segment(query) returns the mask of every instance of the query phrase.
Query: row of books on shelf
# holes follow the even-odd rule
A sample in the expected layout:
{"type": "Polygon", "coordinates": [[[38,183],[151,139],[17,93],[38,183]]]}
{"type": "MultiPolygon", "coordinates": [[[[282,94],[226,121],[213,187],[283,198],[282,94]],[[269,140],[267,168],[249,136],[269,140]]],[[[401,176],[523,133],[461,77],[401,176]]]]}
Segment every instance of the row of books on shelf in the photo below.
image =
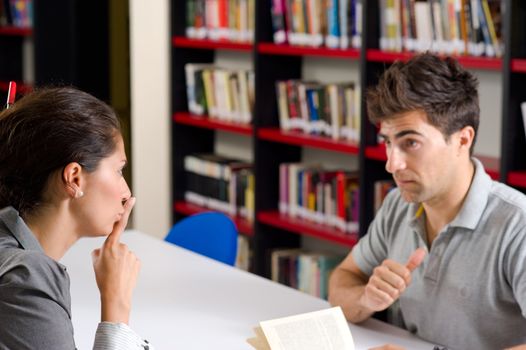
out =
{"type": "Polygon", "coordinates": [[[378,0],[380,12],[380,49],[388,51],[430,51],[447,54],[480,56],[501,57],[503,53],[502,32],[502,0],[378,0]]]}
{"type": "Polygon", "coordinates": [[[271,12],[273,28],[273,37],[274,43],[316,47],[325,46],[329,48],[335,48],[346,49],[350,47],[355,48],[360,48],[361,44],[362,20],[362,0],[272,0],[271,12]]]}
{"type": "Polygon", "coordinates": [[[359,184],[358,173],[341,170],[326,170],[317,165],[309,165],[305,163],[281,163],[279,169],[279,209],[280,213],[333,227],[341,231],[349,234],[358,232],[359,226],[359,184]]]}
{"type": "Polygon", "coordinates": [[[192,113],[198,115],[207,115],[211,118],[216,118],[220,120],[236,122],[247,124],[251,122],[253,114],[255,81],[254,71],[245,70],[234,70],[221,68],[212,64],[187,63],[185,67],[186,85],[188,105],[188,110],[192,113]]]}
{"type": "Polygon", "coordinates": [[[33,0],[0,0],[0,26],[12,26],[22,28],[33,28],[33,0]]]}
{"type": "Polygon", "coordinates": [[[360,143],[360,90],[354,82],[324,84],[314,81],[289,80],[276,81],[276,91],[280,128],[284,130],[297,130],[311,134],[326,135],[336,140],[341,139],[348,140],[354,143],[360,143]]]}
{"type": "Polygon", "coordinates": [[[184,168],[186,175],[186,183],[185,200],[196,205],[223,212],[233,216],[239,216],[250,220],[254,220],[254,213],[255,203],[254,198],[255,184],[252,164],[240,160],[209,153],[197,154],[189,155],[184,158],[184,168]]]}
{"type": "Polygon", "coordinates": [[[314,296],[327,299],[328,295],[328,281],[330,274],[335,267],[343,260],[343,256],[328,254],[311,252],[300,249],[278,249],[271,252],[271,276],[272,280],[297,289],[314,296]]]}
{"type": "Polygon", "coordinates": [[[222,40],[228,40],[238,42],[253,42],[255,25],[255,0],[187,0],[186,5],[186,36],[190,38],[199,39],[222,40]]]}

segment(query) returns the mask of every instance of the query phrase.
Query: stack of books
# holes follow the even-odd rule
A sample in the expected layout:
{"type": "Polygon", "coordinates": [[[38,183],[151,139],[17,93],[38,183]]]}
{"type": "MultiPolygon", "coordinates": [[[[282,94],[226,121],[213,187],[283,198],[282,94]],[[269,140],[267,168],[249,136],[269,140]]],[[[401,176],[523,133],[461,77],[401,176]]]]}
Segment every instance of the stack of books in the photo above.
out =
{"type": "Polygon", "coordinates": [[[255,23],[255,0],[187,0],[186,9],[186,34],[187,38],[218,40],[226,40],[238,42],[253,42],[255,23]]]}
{"type": "Polygon", "coordinates": [[[345,233],[351,234],[359,231],[359,184],[358,173],[341,170],[327,171],[318,166],[301,163],[281,163],[279,171],[280,188],[279,203],[279,209],[280,213],[333,227],[345,233]]]}
{"type": "Polygon", "coordinates": [[[361,45],[362,21],[362,0],[272,0],[271,12],[273,27],[273,39],[275,44],[285,44],[315,47],[325,46],[329,48],[335,48],[346,49],[350,47],[359,49],[361,45]]]}
{"type": "Polygon", "coordinates": [[[223,212],[233,216],[239,216],[253,221],[254,215],[254,187],[255,185],[252,164],[236,159],[225,157],[220,155],[205,153],[207,154],[195,154],[186,156],[184,160],[184,168],[186,172],[186,177],[187,183],[185,195],[185,200],[191,203],[204,207],[223,212]]]}
{"type": "Polygon", "coordinates": [[[197,115],[207,115],[211,118],[216,118],[221,120],[249,124],[252,120],[254,101],[254,75],[253,71],[224,69],[211,64],[201,64],[189,63],[185,65],[188,111],[197,115]]]}
{"type": "Polygon", "coordinates": [[[497,57],[503,56],[502,29],[502,0],[378,0],[380,12],[380,49],[388,51],[431,51],[446,54],[497,57]]]}
{"type": "Polygon", "coordinates": [[[280,128],[284,130],[296,130],[311,134],[324,135],[336,140],[347,140],[357,144],[360,142],[360,92],[357,84],[349,82],[334,84],[324,84],[314,81],[290,80],[281,80],[276,82],[276,91],[280,128]]]}
{"type": "Polygon", "coordinates": [[[33,28],[33,0],[2,0],[0,3],[0,26],[12,26],[20,28],[33,28]]]}
{"type": "Polygon", "coordinates": [[[297,289],[311,295],[325,299],[328,297],[328,282],[329,276],[333,269],[343,260],[343,256],[328,254],[310,252],[299,249],[277,249],[272,252],[271,257],[271,274],[272,280],[297,289]]]}

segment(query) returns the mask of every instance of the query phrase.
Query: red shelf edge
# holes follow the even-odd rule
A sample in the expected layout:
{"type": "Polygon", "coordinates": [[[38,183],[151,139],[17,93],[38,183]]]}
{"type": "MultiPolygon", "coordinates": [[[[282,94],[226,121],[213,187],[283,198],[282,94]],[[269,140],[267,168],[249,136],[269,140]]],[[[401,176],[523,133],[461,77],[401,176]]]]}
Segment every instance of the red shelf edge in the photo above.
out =
{"type": "Polygon", "coordinates": [[[258,52],[265,54],[290,55],[305,56],[315,56],[331,58],[346,58],[359,59],[360,55],[360,50],[356,49],[332,49],[324,47],[313,47],[286,45],[281,45],[270,43],[258,43],[258,52]]]}
{"type": "Polygon", "coordinates": [[[33,32],[33,28],[27,28],[11,26],[0,26],[0,35],[19,36],[32,36],[33,32]]]}
{"type": "Polygon", "coordinates": [[[204,128],[224,131],[246,135],[252,135],[252,125],[247,125],[210,119],[207,117],[194,115],[190,113],[184,112],[175,112],[172,118],[174,122],[181,124],[194,126],[204,128]]]}
{"type": "Polygon", "coordinates": [[[182,36],[174,36],[172,39],[172,45],[176,47],[188,48],[207,49],[219,49],[239,51],[249,52],[253,50],[253,43],[244,43],[222,40],[215,41],[207,39],[193,39],[182,36]]]}
{"type": "MultiPolygon", "coordinates": [[[[199,213],[215,211],[208,208],[201,207],[184,201],[178,201],[174,203],[173,210],[178,213],[186,215],[191,215],[199,213]]],[[[253,223],[252,223],[246,219],[238,217],[233,217],[227,214],[224,214],[231,218],[234,222],[237,228],[239,233],[248,236],[253,236],[253,223]]]]}
{"type": "Polygon", "coordinates": [[[511,70],[514,72],[522,73],[526,73],[526,59],[512,59],[511,64],[511,70]]]}
{"type": "Polygon", "coordinates": [[[381,161],[387,161],[386,151],[385,150],[385,146],[381,145],[376,145],[378,146],[367,146],[365,150],[365,157],[371,159],[381,161]]]}
{"type": "Polygon", "coordinates": [[[358,241],[358,234],[346,234],[327,226],[309,222],[298,218],[292,218],[281,214],[277,211],[264,211],[257,214],[258,221],[264,224],[286,230],[297,234],[310,236],[341,244],[352,248],[358,241]]]}
{"type": "Polygon", "coordinates": [[[357,155],[359,152],[359,146],[343,141],[336,141],[329,138],[309,135],[299,132],[283,131],[277,128],[260,128],[258,131],[258,138],[264,140],[272,141],[289,144],[309,147],[328,150],[357,155]]]}
{"type": "MultiPolygon", "coordinates": [[[[457,59],[461,65],[467,68],[490,70],[498,70],[502,69],[502,59],[500,58],[477,57],[473,56],[454,56],[450,56],[457,59]]],[[[393,62],[396,60],[400,60],[404,61],[408,60],[419,52],[391,52],[374,49],[369,49],[366,55],[368,60],[378,62],[393,62]]]]}
{"type": "Polygon", "coordinates": [[[519,187],[526,188],[526,170],[522,171],[512,171],[508,173],[507,181],[510,185],[519,187]]]}

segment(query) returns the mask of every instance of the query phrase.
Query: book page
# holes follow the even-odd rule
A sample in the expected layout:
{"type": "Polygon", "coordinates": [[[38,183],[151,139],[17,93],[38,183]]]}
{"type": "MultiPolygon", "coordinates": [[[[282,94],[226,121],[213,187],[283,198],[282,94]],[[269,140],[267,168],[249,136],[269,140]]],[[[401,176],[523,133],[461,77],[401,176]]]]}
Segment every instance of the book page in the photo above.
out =
{"type": "Polygon", "coordinates": [[[260,323],[261,327],[272,350],[354,350],[355,348],[351,333],[346,320],[340,307],[335,307],[329,309],[297,315],[266,321],[260,323]]]}

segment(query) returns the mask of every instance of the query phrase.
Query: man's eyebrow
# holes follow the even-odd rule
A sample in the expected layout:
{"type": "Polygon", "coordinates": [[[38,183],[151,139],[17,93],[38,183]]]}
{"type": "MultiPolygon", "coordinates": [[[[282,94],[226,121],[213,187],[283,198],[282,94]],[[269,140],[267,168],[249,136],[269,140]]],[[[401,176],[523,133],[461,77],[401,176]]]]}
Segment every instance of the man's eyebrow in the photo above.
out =
{"type": "MultiPolygon", "coordinates": [[[[423,134],[414,130],[402,130],[394,135],[394,138],[397,139],[401,138],[407,135],[413,135],[424,136],[423,134]]],[[[387,135],[380,133],[377,135],[384,140],[389,140],[389,138],[387,135]]]]}

